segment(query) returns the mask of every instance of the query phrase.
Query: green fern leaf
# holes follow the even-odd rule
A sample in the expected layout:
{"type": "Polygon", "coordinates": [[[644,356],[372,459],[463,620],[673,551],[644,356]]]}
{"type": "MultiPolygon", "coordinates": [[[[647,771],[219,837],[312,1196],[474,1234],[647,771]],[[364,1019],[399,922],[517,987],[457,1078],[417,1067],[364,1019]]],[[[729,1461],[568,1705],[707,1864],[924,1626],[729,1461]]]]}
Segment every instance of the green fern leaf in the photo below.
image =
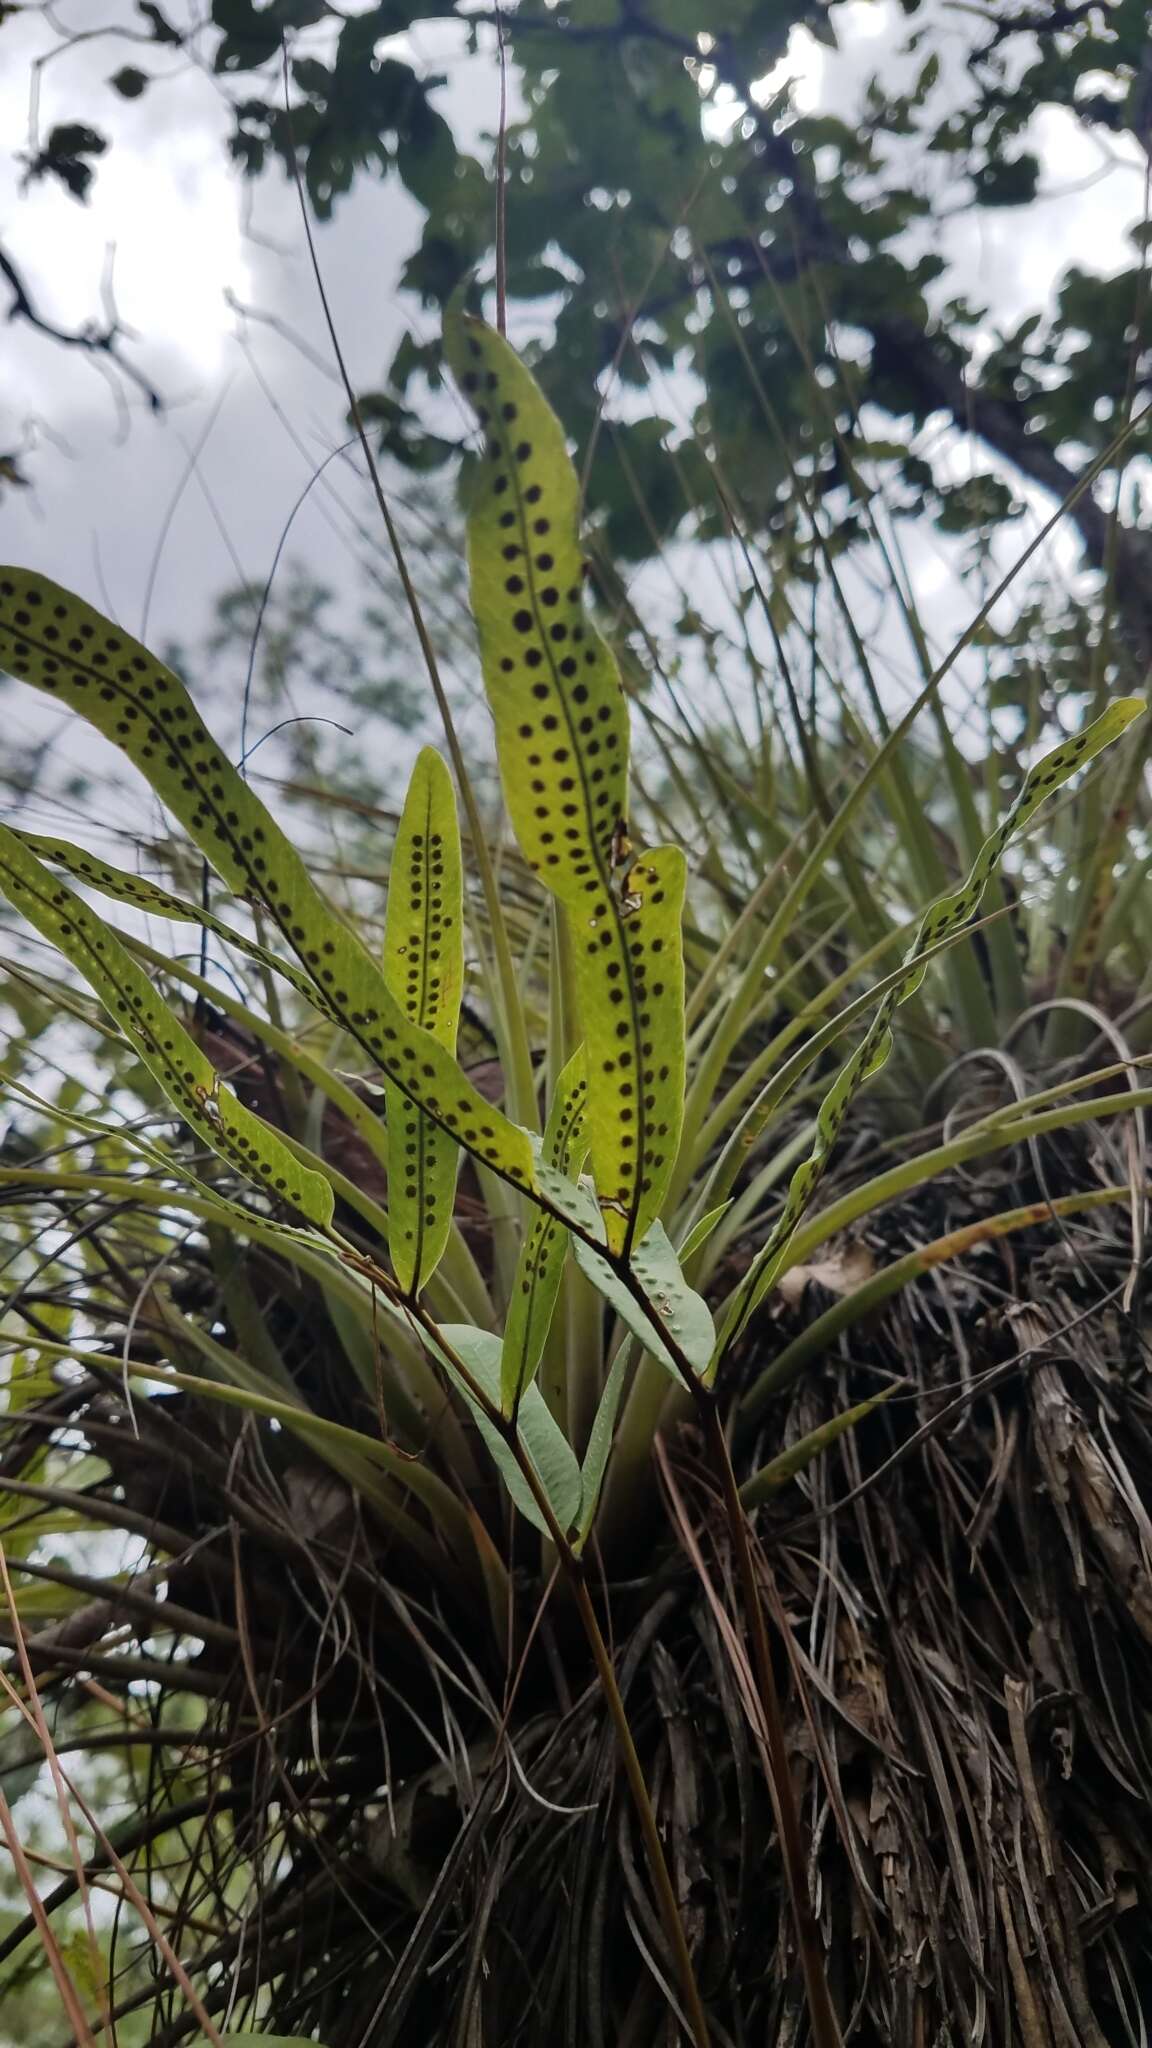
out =
{"type": "Polygon", "coordinates": [[[27,571],[0,568],[0,667],[78,711],[124,751],[199,845],[233,894],[264,905],[273,926],[309,975],[315,1006],[345,1030],[389,1080],[397,1083],[462,1146],[519,1189],[533,1189],[533,1160],[527,1134],[487,1103],[432,1034],[409,1022],[377,966],[352,932],[337,919],[312,882],[303,860],[218,747],[179,680],[134,640],[64,589],[27,571]]]}
{"type": "MultiPolygon", "coordinates": [[[[478,1389],[491,1409],[499,1404],[501,1379],[501,1340],[496,1334],[464,1325],[444,1325],[439,1331],[443,1347],[427,1332],[424,1340],[464,1399],[518,1509],[545,1535],[551,1532],[511,1449],[472,1390],[478,1389]],[[465,1380],[456,1364],[457,1359],[469,1377],[465,1380]]],[[[527,1387],[517,1418],[516,1433],[521,1451],[527,1454],[538,1483],[561,1530],[566,1532],[577,1522],[581,1497],[581,1475],[577,1459],[537,1387],[527,1387]]]]}
{"type": "MultiPolygon", "coordinates": [[[[524,1391],[535,1377],[554,1312],[568,1246],[568,1232],[555,1214],[537,1213],[524,1240],[512,1286],[502,1354],[501,1400],[504,1414],[515,1415],[524,1391]]],[[[587,1148],[585,1109],[587,1092],[584,1055],[582,1046],[559,1075],[540,1154],[548,1166],[571,1182],[577,1177],[587,1148]]]]}
{"type": "Polygon", "coordinates": [[[334,1197],[326,1179],[301,1165],[275,1132],[243,1106],[157,994],[150,981],[112,931],[82,899],[46,869],[9,829],[0,825],[0,888],[31,924],[79,969],[174,1106],[203,1142],[273,1200],[278,1200],[324,1230],[331,1224],[334,1197]]]}
{"type": "Polygon", "coordinates": [[[644,854],[627,870],[619,897],[611,897],[609,918],[573,919],[577,991],[586,1042],[590,1149],[608,1246],[615,1251],[643,1240],[656,1216],[675,1165],[683,1116],[685,1067],[683,958],[681,928],[686,878],[686,861],[680,849],[666,846],[644,854]]]}
{"type": "MultiPolygon", "coordinates": [[[[429,1032],[450,1055],[455,1052],[463,988],[463,883],[459,825],[451,779],[445,763],[432,748],[424,748],[417,759],[404,804],[390,870],[384,950],[384,977],[409,1021],[429,1032]]],[[[444,1252],[451,1228],[459,1152],[452,1137],[429,1119],[406,1092],[390,1082],[386,1088],[386,1117],[390,1141],[389,1250],[395,1275],[404,1292],[416,1295],[434,1272],[444,1252]]]]}
{"type": "Polygon", "coordinates": [[[195,924],[219,938],[222,942],[281,976],[310,1002],[316,1002],[315,986],[308,975],[202,907],[174,895],[160,885],[109,864],[83,848],[53,836],[35,834],[12,828],[24,846],[45,864],[62,869],[86,887],[166,920],[195,924]]]}
{"type": "Polygon", "coordinates": [[[607,1299],[644,1348],[678,1381],[682,1377],[676,1362],[659,1333],[664,1328],[694,1373],[701,1376],[708,1364],[716,1337],[710,1312],[702,1297],[687,1285],[674,1250],[661,1223],[656,1222],[635,1251],[630,1264],[633,1277],[640,1284],[647,1307],[639,1302],[609,1265],[584,1242],[577,1241],[574,1248],[578,1266],[607,1299]]]}
{"type": "Polygon", "coordinates": [[[472,599],[508,812],[526,859],[570,916],[576,946],[581,1024],[587,1052],[588,1112],[593,1170],[610,1249],[619,1252],[641,1237],[658,1212],[673,1170],[682,1118],[683,1028],[679,916],[683,890],[682,858],[671,848],[646,856],[627,877],[620,872],[627,853],[628,714],[616,661],[585,609],[578,530],[579,484],[559,424],[528,371],[501,338],[476,320],[455,317],[445,325],[448,357],[486,435],[468,523],[472,599]],[[638,891],[647,905],[677,910],[659,919],[662,971],[648,973],[631,899],[638,891]],[[636,878],[653,869],[650,895],[636,878]]]}

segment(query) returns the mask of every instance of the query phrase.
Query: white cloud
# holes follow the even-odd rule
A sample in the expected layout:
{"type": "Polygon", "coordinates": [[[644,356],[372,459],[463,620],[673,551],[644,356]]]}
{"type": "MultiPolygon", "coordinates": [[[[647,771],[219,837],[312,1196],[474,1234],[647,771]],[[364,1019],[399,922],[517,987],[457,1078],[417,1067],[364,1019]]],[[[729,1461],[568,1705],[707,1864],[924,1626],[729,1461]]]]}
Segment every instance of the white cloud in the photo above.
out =
{"type": "MultiPolygon", "coordinates": [[[[43,177],[22,190],[23,166],[9,154],[0,165],[0,225],[7,250],[24,275],[41,314],[69,330],[104,319],[103,291],[110,257],[116,312],[141,335],[150,373],[184,381],[218,374],[233,323],[222,294],[226,283],[244,293],[248,269],[242,234],[238,182],[223,149],[227,110],[201,70],[189,66],[163,71],[144,97],[127,101],[108,87],[108,76],[137,53],[131,44],[104,38],[83,43],[42,65],[33,138],[41,146],[55,123],[82,120],[108,137],[112,146],[98,160],[87,203],[78,203],[54,176],[43,177]]],[[[55,406],[88,410],[95,396],[90,367],[68,356],[51,356],[48,344],[18,325],[9,333],[7,403],[14,408],[40,408],[49,388],[55,406]]],[[[34,63],[59,47],[45,19],[31,17],[4,26],[5,64],[0,80],[0,127],[12,139],[30,130],[34,63]]]]}

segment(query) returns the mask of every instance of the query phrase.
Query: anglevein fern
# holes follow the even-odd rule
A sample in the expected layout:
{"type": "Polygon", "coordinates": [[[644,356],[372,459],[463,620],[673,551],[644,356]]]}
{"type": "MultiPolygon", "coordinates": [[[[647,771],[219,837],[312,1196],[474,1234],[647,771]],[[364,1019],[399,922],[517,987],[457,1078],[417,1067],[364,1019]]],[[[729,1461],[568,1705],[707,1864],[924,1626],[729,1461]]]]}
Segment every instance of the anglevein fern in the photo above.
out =
{"type": "MultiPolygon", "coordinates": [[[[506,1414],[515,1416],[524,1393],[535,1378],[554,1312],[567,1252],[567,1233],[558,1217],[542,1211],[533,1219],[522,1244],[509,1302],[501,1365],[501,1404],[506,1414]]],[[[542,1144],[542,1157],[547,1166],[569,1181],[578,1174],[587,1150],[585,1057],[582,1046],[559,1076],[542,1144]]]]}
{"type": "Polygon", "coordinates": [[[70,842],[52,835],[42,835],[12,828],[19,842],[48,867],[58,867],[82,885],[114,900],[170,922],[192,923],[219,938],[225,945],[281,977],[309,1002],[314,998],[314,982],[306,972],[233,927],[206,908],[183,899],[158,884],[114,866],[70,842]]]}
{"type": "MultiPolygon", "coordinates": [[[[491,1453],[511,1501],[555,1549],[584,1622],[623,1753],[694,2037],[706,2048],[707,2025],[667,1863],[583,1570],[632,1364],[644,1350],[691,1395],[720,1484],[741,1580],[814,2032],[820,2048],[837,2038],[812,1932],[799,1818],[774,1730],[779,1716],[754,1564],[713,1383],[724,1350],[784,1267],[855,1095],[887,1058],[895,1010],[919,990],[930,957],[966,927],[1006,847],[1050,792],[1121,734],[1142,706],[1124,699],[1038,764],[960,886],[933,904],[857,1047],[819,1106],[811,1154],[792,1175],[782,1213],[734,1292],[719,1343],[707,1302],[687,1284],[668,1229],[693,1253],[726,1204],[690,1223],[670,1193],[683,1131],[685,1090],[684,853],[672,845],[634,852],[628,834],[629,718],[617,663],[585,603],[578,484],[559,423],[508,344],[474,319],[450,322],[447,353],[485,435],[467,522],[472,598],[506,804],[523,854],[556,907],[559,960],[570,961],[581,1044],[549,1042],[545,1071],[556,1076],[541,1140],[480,1094],[455,1057],[464,981],[462,857],[452,781],[438,755],[425,749],[415,767],[394,849],[382,963],[323,899],[298,852],[221,752],[179,680],[127,635],[54,583],[19,570],[0,570],[0,665],[87,718],[139,768],[233,894],[263,912],[282,953],[63,841],[0,829],[0,889],[86,979],[185,1125],[258,1202],[250,1209],[188,1166],[179,1196],[168,1187],[174,1155],[138,1142],[135,1160],[168,1178],[89,1175],[88,1187],[153,1209],[180,1204],[210,1225],[229,1224],[288,1256],[376,1345],[396,1345],[397,1374],[364,1366],[383,1394],[403,1376],[404,1348],[442,1375],[491,1453]],[[388,1212],[319,1154],[325,1069],[306,1055],[292,1066],[314,1089],[305,1143],[245,1107],[139,964],[148,949],[116,935],[51,867],[115,900],[201,926],[285,980],[382,1075],[388,1144],[341,1078],[335,1092],[389,1174],[388,1212]],[[461,1153],[529,1198],[501,1330],[436,1318],[426,1296],[451,1241],[461,1153]],[[596,1288],[615,1342],[579,1443],[536,1380],[557,1315],[570,1248],[578,1281],[596,1288]],[[338,1194],[364,1227],[356,1244],[333,1225],[338,1194]]],[[[498,1609],[507,1585],[488,1533],[437,1476],[403,1487],[407,1453],[389,1447],[373,1477],[383,1515],[430,1570],[444,1551],[479,1572],[498,1609]]],[[[352,1474],[375,1440],[302,1417],[248,1375],[220,1397],[288,1421],[352,1474]]],[[[702,1027],[695,1129],[701,1129],[728,1040],[702,1027]]],[[[3,1185],[70,1192],[84,1177],[2,1168],[3,1185]]],[[[787,1453],[790,1473],[829,1440],[828,1430],[787,1453]]],[[[675,1184],[698,1195],[699,1160],[684,1161],[675,1184]]],[[[226,1354],[201,1332],[201,1356],[224,1373],[226,1354]]]]}
{"type": "Polygon", "coordinates": [[[621,1251],[641,1239],[658,1213],[675,1164],[683,1113],[684,1021],[680,928],[685,868],[680,850],[668,847],[630,864],[627,834],[629,721],[617,664],[586,608],[578,530],[579,484],[559,423],[526,369],[503,340],[476,320],[449,321],[446,337],[450,361],[486,435],[484,453],[474,480],[468,528],[472,597],[509,816],[526,859],[570,918],[588,1081],[587,1117],[594,1176],[610,1249],[621,1251]]]}
{"type": "Polygon", "coordinates": [[[17,569],[0,572],[0,665],[78,712],[116,743],[143,773],[234,894],[263,907],[284,944],[308,973],[313,1003],[344,1030],[369,1058],[460,1145],[521,1189],[532,1188],[534,1163],[526,1134],[481,1097],[437,1038],[408,1018],[379,968],[354,933],[330,912],[295,848],[216,745],[179,680],[129,636],[61,587],[17,569]]]}
{"type": "Polygon", "coordinates": [[[272,1129],[243,1106],[163,1000],[118,938],[73,891],[49,872],[9,829],[0,825],[0,885],[15,907],[78,968],[144,1061],[165,1094],[202,1141],[271,1198],[324,1230],[332,1220],[333,1192],[321,1173],[303,1168],[272,1129]]]}
{"type": "MultiPolygon", "coordinates": [[[[783,1213],[750,1267],[714,1349],[707,1307],[688,1287],[657,1216],[675,1164],[684,1106],[683,854],[674,846],[634,855],[627,837],[628,718],[616,662],[584,605],[576,478],[559,423],[508,344],[477,321],[457,317],[447,331],[448,355],[486,433],[468,522],[472,593],[506,799],[524,853],[568,920],[584,1044],[560,1078],[542,1146],[476,1091],[453,1057],[463,978],[461,849],[450,780],[430,749],[418,760],[397,840],[382,967],[325,903],[296,850],[216,746],[178,679],[84,602],[26,571],[0,571],[0,657],[9,671],[78,710],[134,760],[234,893],[262,908],[293,960],[269,952],[218,918],[61,840],[3,831],[0,886],[82,972],[193,1130],[252,1185],[323,1232],[332,1221],[333,1187],[228,1089],[116,935],[42,864],[42,856],[103,893],[167,917],[197,921],[276,972],[350,1037],[383,1073],[389,1137],[391,1289],[414,1300],[434,1272],[449,1238],[458,1155],[463,1150],[532,1197],[540,1211],[527,1228],[508,1311],[492,1408],[514,1424],[549,1334],[570,1237],[581,1269],[645,1348],[702,1393],[731,1337],[780,1271],[855,1093],[888,1056],[893,1011],[920,987],[927,954],[970,919],[1005,847],[1051,790],[1120,734],[1142,706],[1124,699],[1038,764],[964,883],[926,914],[899,980],[892,980],[863,1039],[825,1097],[812,1154],[793,1175],[783,1213]],[[591,1151],[592,1188],[576,1182],[586,1150],[591,1151]]],[[[436,1354],[434,1330],[417,1332],[436,1354]]]]}
{"type": "MultiPolygon", "coordinates": [[[[463,992],[463,896],[460,834],[451,779],[442,758],[428,747],[418,757],[402,812],[392,860],[387,903],[384,958],[385,979],[410,1023],[429,1032],[448,1054],[454,1054],[463,992]]],[[[451,1132],[433,1120],[394,1080],[386,1088],[386,1115],[391,1138],[389,1250],[396,1278],[405,1293],[419,1293],[442,1259],[451,1228],[459,1151],[451,1132]]]]}

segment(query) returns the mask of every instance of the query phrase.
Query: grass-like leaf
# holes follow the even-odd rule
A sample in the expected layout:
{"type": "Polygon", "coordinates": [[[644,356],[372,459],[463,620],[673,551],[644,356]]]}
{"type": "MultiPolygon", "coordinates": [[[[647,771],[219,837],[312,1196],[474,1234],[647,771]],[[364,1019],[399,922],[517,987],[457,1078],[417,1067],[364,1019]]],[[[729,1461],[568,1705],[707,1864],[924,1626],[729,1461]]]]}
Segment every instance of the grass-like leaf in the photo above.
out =
{"type": "Polygon", "coordinates": [[[904,1384],[897,1382],[879,1393],[840,1412],[802,1437],[758,1470],[741,1488],[741,1500],[746,1509],[751,1509],[759,1505],[804,1470],[839,1438],[902,1390],[904,1384]]]}
{"type": "Polygon", "coordinates": [[[782,1213],[748,1273],[729,1314],[709,1375],[714,1377],[724,1347],[775,1282],[787,1258],[789,1245],[824,1173],[845,1116],[860,1087],[883,1067],[892,1045],[891,1021],[896,1009],[918,991],[927,970],[926,953],[975,914],[989,880],[1011,840],[1024,829],[1049,794],[1106,747],[1112,744],[1145,709],[1143,699],[1119,699],[1077,736],[1059,745],[1040,760],[1027,776],[1011,808],[981,848],[962,886],[940,897],[924,915],[905,960],[905,974],[886,992],[862,1041],[841,1070],[821,1103],[812,1153],[793,1174],[782,1213]]]}

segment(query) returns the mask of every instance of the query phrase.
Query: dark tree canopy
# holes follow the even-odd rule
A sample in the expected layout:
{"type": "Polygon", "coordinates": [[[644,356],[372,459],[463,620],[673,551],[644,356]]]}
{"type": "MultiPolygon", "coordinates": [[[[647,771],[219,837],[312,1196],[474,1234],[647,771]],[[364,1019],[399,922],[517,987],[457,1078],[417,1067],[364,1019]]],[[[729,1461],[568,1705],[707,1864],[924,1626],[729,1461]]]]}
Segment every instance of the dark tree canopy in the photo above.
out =
{"type": "MultiPolygon", "coordinates": [[[[231,96],[231,154],[246,177],[299,165],[315,214],[326,219],[361,177],[397,175],[427,213],[402,279],[425,313],[438,312],[472,271],[490,278],[496,219],[494,137],[481,159],[462,151],[436,103],[442,78],[420,69],[405,33],[416,24],[459,24],[472,45],[506,43],[514,100],[506,147],[507,294],[556,316],[542,374],[576,433],[596,450],[589,491],[613,556],[639,559],[678,529],[712,536],[732,523],[772,536],[781,578],[802,568],[808,508],[825,501],[836,546],[852,542],[878,479],[897,509],[931,513],[944,532],[985,536],[1013,513],[1017,478],[1068,504],[1088,565],[1108,576],[1127,654],[1144,667],[1152,653],[1147,547],[1136,520],[1114,518],[1122,478],[1146,447],[1145,243],[1137,165],[1152,132],[1149,9],[1139,0],[947,10],[928,0],[901,0],[900,17],[875,43],[877,76],[861,80],[854,121],[802,110],[789,88],[785,62],[798,34],[834,47],[844,10],[828,0],[527,1],[504,10],[392,0],[364,9],[314,0],[213,0],[210,26],[192,35],[164,8],[140,0],[129,62],[109,82],[129,100],[155,89],[153,66],[181,49],[212,68],[231,96]],[[1056,111],[1078,123],[1116,163],[1117,205],[1131,184],[1131,265],[1109,277],[1070,268],[1042,306],[1005,328],[952,274],[943,228],[956,209],[1036,208],[1037,235],[1060,172],[1037,155],[1037,116],[1056,111]],[[935,417],[973,434],[988,466],[960,484],[911,441],[935,417]],[[694,372],[695,418],[671,423],[628,401],[628,388],[670,368],[694,372]],[[609,431],[594,430],[595,408],[606,389],[609,431]]],[[[416,470],[438,466],[454,446],[427,431],[425,386],[440,383],[439,345],[405,337],[368,405],[385,451],[416,470]]],[[[82,202],[106,145],[86,106],[49,133],[26,176],[58,178],[82,202]]],[[[37,318],[35,284],[4,265],[14,314],[37,318]]],[[[113,327],[75,340],[132,362],[113,327]]]]}

